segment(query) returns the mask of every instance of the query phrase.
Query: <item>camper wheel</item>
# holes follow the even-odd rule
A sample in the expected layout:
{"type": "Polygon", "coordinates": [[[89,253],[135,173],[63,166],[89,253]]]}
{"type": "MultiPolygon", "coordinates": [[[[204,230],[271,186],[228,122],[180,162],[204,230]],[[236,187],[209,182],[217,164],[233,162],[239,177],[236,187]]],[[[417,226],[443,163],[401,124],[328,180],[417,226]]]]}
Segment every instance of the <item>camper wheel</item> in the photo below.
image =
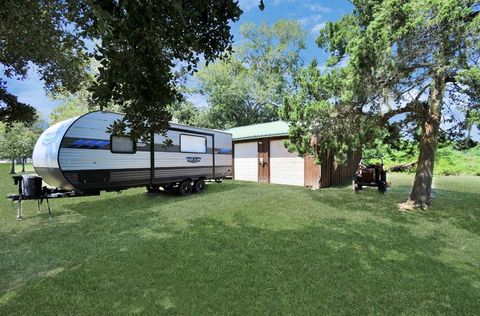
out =
{"type": "Polygon", "coordinates": [[[169,192],[173,190],[174,188],[174,184],[170,183],[166,184],[161,185],[161,186],[163,189],[165,191],[169,192]]]}
{"type": "Polygon", "coordinates": [[[177,189],[179,194],[182,195],[186,195],[190,193],[191,193],[192,189],[192,184],[191,180],[185,180],[180,183],[179,184],[177,189]]]}
{"type": "Polygon", "coordinates": [[[158,193],[160,191],[160,187],[157,185],[147,185],[146,188],[148,193],[158,193]]]}
{"type": "Polygon", "coordinates": [[[193,191],[194,193],[198,193],[204,190],[205,186],[205,182],[204,179],[201,178],[197,180],[194,183],[193,187],[193,191]]]}

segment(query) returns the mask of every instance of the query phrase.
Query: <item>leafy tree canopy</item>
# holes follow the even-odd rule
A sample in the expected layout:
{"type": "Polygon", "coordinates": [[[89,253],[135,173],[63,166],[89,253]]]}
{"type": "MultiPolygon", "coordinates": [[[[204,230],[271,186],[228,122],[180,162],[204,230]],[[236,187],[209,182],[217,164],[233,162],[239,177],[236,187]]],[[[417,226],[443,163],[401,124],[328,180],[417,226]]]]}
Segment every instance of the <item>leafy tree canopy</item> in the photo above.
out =
{"type": "Polygon", "coordinates": [[[73,92],[84,77],[87,58],[85,43],[79,28],[87,26],[86,21],[91,12],[85,1],[58,1],[52,0],[24,1],[6,0],[2,2],[0,13],[0,63],[2,71],[0,78],[0,120],[10,124],[16,121],[33,122],[35,118],[35,109],[31,106],[18,101],[17,97],[7,91],[6,81],[1,78],[25,78],[30,67],[35,66],[45,84],[45,88],[50,92],[59,92],[62,88],[73,92]]]}
{"type": "Polygon", "coordinates": [[[111,102],[121,105],[126,115],[124,120],[113,125],[113,132],[122,132],[127,128],[131,129],[134,137],[146,135],[150,131],[160,132],[167,128],[171,115],[167,108],[168,104],[181,99],[175,88],[176,79],[174,68],[183,65],[190,71],[195,71],[201,56],[209,63],[226,51],[231,50],[231,40],[229,21],[237,21],[242,12],[234,0],[212,0],[190,1],[185,0],[169,1],[113,1],[100,1],[94,8],[96,29],[102,40],[102,44],[96,56],[101,64],[97,81],[93,88],[93,97],[98,104],[111,102]]]}
{"type": "MultiPolygon", "coordinates": [[[[194,72],[202,56],[207,63],[231,49],[232,38],[229,23],[238,19],[242,12],[234,0],[162,1],[142,0],[138,1],[90,0],[71,1],[47,0],[24,2],[5,0],[0,15],[0,62],[4,69],[4,76],[9,78],[14,76],[25,77],[31,64],[36,66],[49,92],[57,93],[64,90],[75,93],[88,73],[88,41],[97,43],[94,55],[101,64],[98,75],[91,89],[94,101],[104,108],[113,102],[121,106],[126,115],[124,120],[113,125],[113,132],[122,133],[131,128],[133,138],[144,136],[150,131],[161,132],[167,127],[170,116],[166,106],[180,97],[175,88],[176,79],[175,70],[183,66],[189,71],[194,72]]],[[[7,92],[4,82],[0,80],[0,120],[7,121],[34,119],[34,111],[32,107],[18,102],[16,98],[7,92]]]]}
{"type": "Polygon", "coordinates": [[[207,96],[210,107],[207,112],[207,126],[215,128],[225,128],[275,120],[278,119],[278,108],[282,105],[285,95],[291,92],[293,88],[293,75],[298,71],[302,64],[300,52],[304,47],[305,32],[301,30],[299,23],[293,20],[280,20],[272,25],[262,24],[257,26],[251,23],[243,24],[240,29],[244,41],[235,49],[235,53],[215,63],[201,69],[196,75],[199,82],[199,92],[207,96]]]}
{"type": "Polygon", "coordinates": [[[207,121],[206,113],[205,109],[199,108],[189,101],[183,100],[184,101],[172,103],[169,107],[169,110],[172,114],[172,121],[178,123],[193,126],[201,127],[205,127],[209,125],[207,121]]]}
{"type": "Polygon", "coordinates": [[[431,203],[430,197],[436,144],[443,110],[453,102],[469,108],[478,107],[479,85],[480,21],[478,1],[468,0],[352,0],[355,8],[352,13],[344,16],[337,22],[328,22],[316,42],[330,53],[327,65],[329,69],[323,73],[313,64],[300,77],[300,87],[296,94],[286,100],[281,116],[291,123],[292,140],[301,152],[314,152],[318,154],[322,149],[331,149],[342,154],[347,150],[360,149],[362,145],[369,144],[393,117],[406,121],[421,133],[419,144],[420,151],[417,171],[410,199],[411,204],[424,207],[431,203]],[[404,113],[405,117],[395,117],[404,113]],[[336,132],[330,130],[338,127],[336,132]]]}

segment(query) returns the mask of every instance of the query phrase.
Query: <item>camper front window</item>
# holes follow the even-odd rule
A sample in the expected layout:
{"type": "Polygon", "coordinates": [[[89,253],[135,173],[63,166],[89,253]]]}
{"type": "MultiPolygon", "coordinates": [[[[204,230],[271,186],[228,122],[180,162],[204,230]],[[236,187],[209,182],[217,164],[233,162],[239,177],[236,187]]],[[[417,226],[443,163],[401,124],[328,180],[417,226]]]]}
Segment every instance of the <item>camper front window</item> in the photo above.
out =
{"type": "Polygon", "coordinates": [[[111,138],[111,152],[114,153],[127,153],[132,154],[136,152],[136,145],[134,141],[129,137],[121,136],[116,136],[112,135],[111,138]]]}

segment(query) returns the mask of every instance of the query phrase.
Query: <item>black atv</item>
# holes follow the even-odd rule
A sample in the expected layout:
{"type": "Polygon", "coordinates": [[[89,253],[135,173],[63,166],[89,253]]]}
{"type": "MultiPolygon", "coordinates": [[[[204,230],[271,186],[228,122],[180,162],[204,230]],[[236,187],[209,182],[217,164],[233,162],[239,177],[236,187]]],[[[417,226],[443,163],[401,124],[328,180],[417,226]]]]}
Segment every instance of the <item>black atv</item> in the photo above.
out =
{"type": "Polygon", "coordinates": [[[382,157],[369,157],[367,158],[363,158],[360,160],[358,168],[355,175],[355,179],[353,182],[353,187],[356,192],[360,190],[365,186],[373,187],[377,187],[379,192],[385,193],[387,189],[387,185],[386,172],[383,167],[384,166],[382,157]],[[372,163],[372,161],[376,161],[376,163],[372,163]]]}

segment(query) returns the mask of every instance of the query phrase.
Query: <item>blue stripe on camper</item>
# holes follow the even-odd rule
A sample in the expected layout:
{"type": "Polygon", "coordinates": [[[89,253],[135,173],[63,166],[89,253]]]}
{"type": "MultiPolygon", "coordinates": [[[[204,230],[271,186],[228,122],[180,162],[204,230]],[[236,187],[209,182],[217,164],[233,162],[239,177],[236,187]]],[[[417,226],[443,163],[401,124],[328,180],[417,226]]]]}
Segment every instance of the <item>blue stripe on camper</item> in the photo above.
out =
{"type": "Polygon", "coordinates": [[[215,151],[215,153],[222,154],[232,154],[232,149],[228,148],[216,148],[215,151]]]}
{"type": "Polygon", "coordinates": [[[72,143],[67,146],[67,148],[72,148],[93,149],[101,149],[106,147],[110,144],[110,140],[105,140],[85,139],[78,139],[72,143]]]}

